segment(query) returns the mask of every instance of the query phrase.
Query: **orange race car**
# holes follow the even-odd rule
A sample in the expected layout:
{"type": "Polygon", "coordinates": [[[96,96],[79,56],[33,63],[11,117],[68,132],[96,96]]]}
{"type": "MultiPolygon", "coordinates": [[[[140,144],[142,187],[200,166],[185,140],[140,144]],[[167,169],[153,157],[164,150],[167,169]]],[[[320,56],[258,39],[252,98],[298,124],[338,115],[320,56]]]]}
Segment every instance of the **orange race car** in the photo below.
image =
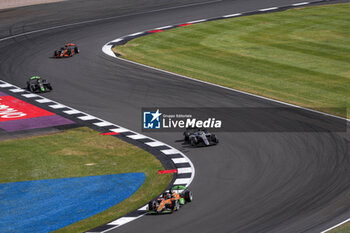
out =
{"type": "Polygon", "coordinates": [[[191,191],[188,190],[185,186],[177,185],[178,186],[173,186],[170,190],[166,190],[160,197],[148,203],[148,213],[150,214],[171,213],[180,209],[180,207],[187,203],[192,201],[193,196],[191,191]]]}
{"type": "Polygon", "coordinates": [[[68,43],[63,47],[62,47],[59,49],[55,50],[54,55],[55,58],[69,57],[73,57],[72,56],[79,53],[79,50],[76,44],[72,43],[68,43]]]}

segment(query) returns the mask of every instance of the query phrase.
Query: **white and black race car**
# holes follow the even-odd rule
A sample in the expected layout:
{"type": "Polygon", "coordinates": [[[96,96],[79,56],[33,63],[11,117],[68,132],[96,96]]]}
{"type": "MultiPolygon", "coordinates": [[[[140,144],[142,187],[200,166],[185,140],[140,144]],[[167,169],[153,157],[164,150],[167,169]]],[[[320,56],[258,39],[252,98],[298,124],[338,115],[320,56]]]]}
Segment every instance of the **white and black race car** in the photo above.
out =
{"type": "Polygon", "coordinates": [[[190,142],[190,143],[192,146],[196,146],[201,144],[206,146],[215,145],[219,142],[219,141],[215,134],[209,132],[205,129],[191,128],[187,128],[185,132],[184,133],[184,137],[185,141],[190,142]]]}

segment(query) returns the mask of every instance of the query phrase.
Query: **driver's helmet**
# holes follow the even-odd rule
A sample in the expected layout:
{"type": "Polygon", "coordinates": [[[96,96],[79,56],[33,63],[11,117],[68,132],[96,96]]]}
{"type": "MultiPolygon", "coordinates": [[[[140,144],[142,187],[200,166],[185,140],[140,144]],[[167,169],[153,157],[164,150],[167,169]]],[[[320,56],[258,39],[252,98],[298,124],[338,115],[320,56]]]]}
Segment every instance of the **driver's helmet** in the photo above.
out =
{"type": "Polygon", "coordinates": [[[173,196],[172,195],[170,191],[171,190],[166,190],[163,195],[164,198],[169,199],[173,196]]]}

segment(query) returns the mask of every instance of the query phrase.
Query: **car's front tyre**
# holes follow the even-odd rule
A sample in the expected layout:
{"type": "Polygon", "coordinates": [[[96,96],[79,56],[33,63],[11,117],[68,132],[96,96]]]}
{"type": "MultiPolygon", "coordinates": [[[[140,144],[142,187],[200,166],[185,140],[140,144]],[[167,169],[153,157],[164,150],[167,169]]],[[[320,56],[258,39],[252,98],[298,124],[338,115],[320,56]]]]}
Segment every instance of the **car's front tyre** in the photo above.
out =
{"type": "Polygon", "coordinates": [[[193,195],[191,191],[187,190],[186,190],[184,194],[184,198],[186,202],[192,202],[193,198],[193,195]]]}
{"type": "Polygon", "coordinates": [[[192,146],[196,146],[198,143],[198,141],[196,137],[191,137],[190,140],[190,142],[192,146]]]}

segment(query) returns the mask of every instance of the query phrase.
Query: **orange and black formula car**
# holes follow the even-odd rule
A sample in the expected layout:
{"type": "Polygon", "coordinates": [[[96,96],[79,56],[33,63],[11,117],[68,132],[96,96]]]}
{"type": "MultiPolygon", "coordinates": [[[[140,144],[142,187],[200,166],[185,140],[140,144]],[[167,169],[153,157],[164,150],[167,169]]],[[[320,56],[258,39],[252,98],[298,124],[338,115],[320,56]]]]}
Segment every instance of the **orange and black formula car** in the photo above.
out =
{"type": "Polygon", "coordinates": [[[191,191],[188,190],[185,186],[178,185],[174,186],[169,190],[165,191],[160,197],[148,203],[148,214],[152,214],[171,213],[180,209],[181,206],[187,203],[192,201],[193,196],[191,191]]]}
{"type": "Polygon", "coordinates": [[[72,43],[68,43],[63,47],[62,47],[59,49],[55,50],[54,55],[55,58],[69,57],[73,57],[72,56],[79,53],[79,50],[76,44],[72,43]]]}

